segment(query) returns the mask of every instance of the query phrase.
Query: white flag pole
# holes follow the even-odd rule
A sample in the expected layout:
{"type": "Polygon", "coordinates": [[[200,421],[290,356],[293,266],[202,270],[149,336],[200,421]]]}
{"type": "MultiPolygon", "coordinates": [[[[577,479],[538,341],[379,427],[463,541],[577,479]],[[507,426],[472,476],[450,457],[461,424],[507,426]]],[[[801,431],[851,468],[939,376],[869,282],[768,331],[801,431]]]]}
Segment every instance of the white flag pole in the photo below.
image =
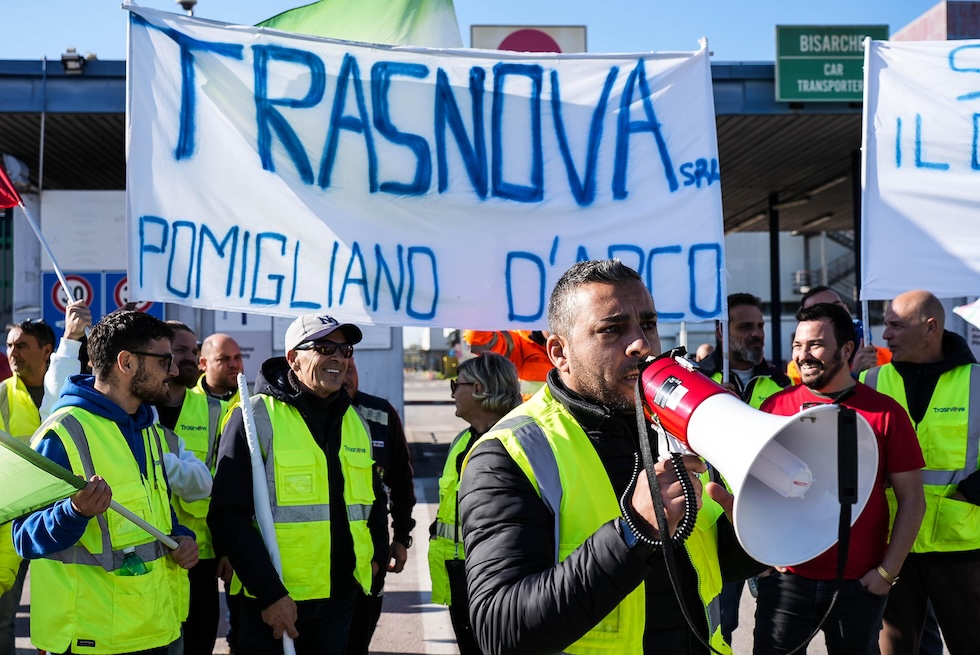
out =
{"type": "MultiPolygon", "coordinates": [[[[257,433],[245,375],[239,372],[237,378],[245,432],[251,460],[253,498],[255,514],[259,529],[273,565],[277,573],[282,581],[282,564],[275,532],[268,487],[266,481],[265,468],[257,433]]],[[[284,655],[296,655],[293,639],[284,632],[282,636],[284,655]]]]}
{"type": "Polygon", "coordinates": [[[75,300],[72,294],[66,278],[58,264],[49,245],[43,235],[39,226],[21,198],[18,197],[19,206],[24,213],[29,223],[51,263],[67,297],[67,302],[70,303],[75,300]]]}

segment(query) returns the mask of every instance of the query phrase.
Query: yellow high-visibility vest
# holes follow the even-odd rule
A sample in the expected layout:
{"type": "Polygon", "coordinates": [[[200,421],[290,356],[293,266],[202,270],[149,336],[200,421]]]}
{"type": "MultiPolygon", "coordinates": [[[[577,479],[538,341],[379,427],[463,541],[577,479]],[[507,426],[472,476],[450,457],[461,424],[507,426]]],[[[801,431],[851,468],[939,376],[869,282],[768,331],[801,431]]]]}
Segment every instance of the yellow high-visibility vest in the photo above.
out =
{"type": "MultiPolygon", "coordinates": [[[[141,651],[168,645],[180,637],[180,624],[187,612],[181,596],[186,579],[181,568],[168,555],[165,547],[140,528],[110,509],[90,520],[80,540],[74,546],[31,562],[31,596],[42,601],[31,604],[31,642],[39,649],[55,652],[106,654],[141,651]],[[150,571],[145,575],[130,577],[117,575],[127,547],[133,547],[150,571]]],[[[156,425],[142,431],[147,472],[144,478],[126,440],[115,423],[75,406],[57,411],[38,429],[35,444],[51,429],[61,438],[73,472],[88,479],[94,472],[104,477],[112,490],[113,498],[167,535],[173,528],[162,454],[166,452],[156,425]]]]}
{"type": "Polygon", "coordinates": [[[471,431],[467,429],[457,435],[450,448],[439,483],[439,503],[436,519],[436,535],[429,540],[428,560],[432,589],[432,602],[437,604],[451,605],[451,598],[448,574],[445,565],[447,561],[455,559],[462,560],[465,556],[462,541],[462,535],[458,528],[457,504],[460,476],[457,470],[457,460],[466,449],[472,437],[471,431]]]}
{"type": "MultiPolygon", "coordinates": [[[[750,394],[748,398],[744,400],[747,404],[755,409],[759,409],[765,400],[776,393],[784,389],[769,376],[758,376],[751,379],[748,386],[750,387],[750,394]]],[[[722,384],[722,373],[719,371],[711,375],[711,379],[718,384],[722,384]]]]}
{"type": "Polygon", "coordinates": [[[25,385],[22,379],[15,373],[10,377],[0,383],[0,418],[2,422],[1,429],[26,444],[30,442],[31,437],[41,422],[39,411],[25,385]]]}
{"type": "MultiPolygon", "coordinates": [[[[213,476],[216,466],[218,444],[222,422],[226,414],[226,403],[205,394],[190,393],[189,389],[185,396],[178,419],[172,433],[183,438],[186,449],[207,465],[213,476]]],[[[210,498],[188,502],[173,494],[172,502],[180,524],[194,531],[199,549],[200,559],[212,559],[216,557],[211,533],[207,526],[206,519],[210,504],[210,498]]],[[[168,446],[171,452],[177,453],[177,442],[170,443],[168,438],[168,446]]]]}
{"type": "MultiPolygon", "coordinates": [[[[966,364],[946,372],[940,377],[923,418],[915,427],[926,465],[921,473],[924,485],[926,508],[919,532],[910,552],[950,552],[980,549],[980,506],[952,498],[960,482],[980,468],[980,364],[966,364]]],[[[903,379],[891,363],[861,372],[861,381],[896,400],[908,412],[908,403],[903,379]]],[[[893,492],[889,487],[886,491],[893,521],[897,505],[893,492]]]]}
{"type": "MultiPolygon", "coordinates": [[[[498,439],[550,507],[558,507],[555,527],[556,563],[563,561],[604,524],[621,516],[618,500],[600,459],[588,437],[573,416],[554,398],[547,385],[527,402],[513,410],[479,441],[498,439]],[[599,472],[594,475],[583,475],[583,471],[599,472]]],[[[685,549],[698,575],[698,591],[702,601],[712,646],[721,653],[728,655],[732,652],[721,633],[719,595],[723,586],[717,550],[717,521],[723,511],[711,498],[704,497],[692,535],[685,541],[685,549]]],[[[641,584],[610,613],[564,652],[577,655],[607,655],[611,653],[642,653],[645,622],[645,585],[641,584]]]]}
{"type": "MultiPolygon", "coordinates": [[[[330,598],[331,581],[330,532],[331,505],[326,455],[316,442],[300,413],[295,407],[263,394],[255,394],[251,399],[256,428],[263,454],[272,512],[282,565],[282,581],[294,601],[330,598]]],[[[366,595],[371,591],[374,546],[368,526],[368,520],[375,498],[373,482],[374,461],[371,456],[371,442],[368,430],[354,408],[350,406],[342,419],[340,457],[344,478],[344,505],[352,538],[355,558],[354,578],[366,595]]],[[[233,594],[241,588],[236,576],[232,586],[233,594]]]]}

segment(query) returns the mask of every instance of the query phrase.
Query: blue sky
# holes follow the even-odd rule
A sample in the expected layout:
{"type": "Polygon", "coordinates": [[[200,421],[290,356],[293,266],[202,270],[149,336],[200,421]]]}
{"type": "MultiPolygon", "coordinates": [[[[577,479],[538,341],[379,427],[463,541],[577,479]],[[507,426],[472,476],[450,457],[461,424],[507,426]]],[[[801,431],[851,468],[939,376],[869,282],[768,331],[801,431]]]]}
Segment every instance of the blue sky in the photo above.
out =
{"type": "MultiPolygon", "coordinates": [[[[781,0],[715,0],[660,2],[653,0],[611,0],[583,2],[579,0],[456,0],[455,6],[465,45],[469,45],[469,29],[472,24],[587,25],[590,52],[633,52],[657,50],[696,50],[698,37],[706,36],[717,61],[771,61],[774,56],[774,26],[778,24],[888,24],[893,33],[937,3],[933,0],[823,0],[819,2],[800,2],[781,0]]],[[[4,37],[0,40],[0,59],[22,59],[59,58],[67,47],[75,47],[81,54],[94,53],[101,59],[124,59],[126,46],[126,17],[117,0],[3,0],[4,37]]],[[[305,4],[304,0],[198,0],[197,16],[231,23],[253,24],[290,8],[305,4]]],[[[143,0],[140,5],[178,12],[179,8],[173,0],[143,0]]]]}

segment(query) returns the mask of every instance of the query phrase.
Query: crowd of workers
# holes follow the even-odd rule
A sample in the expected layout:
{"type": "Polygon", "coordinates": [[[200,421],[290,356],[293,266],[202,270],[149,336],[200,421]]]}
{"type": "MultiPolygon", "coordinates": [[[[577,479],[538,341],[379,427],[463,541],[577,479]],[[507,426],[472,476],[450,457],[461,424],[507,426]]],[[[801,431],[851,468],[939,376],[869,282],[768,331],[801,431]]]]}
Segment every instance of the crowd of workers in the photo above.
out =
{"type": "MultiPolygon", "coordinates": [[[[740,292],[728,297],[729,379],[722,376],[721,325],[713,352],[698,353],[700,370],[761,412],[790,416],[812,405],[834,403],[864,416],[877,439],[879,462],[869,501],[853,524],[843,554],[835,547],[807,562],[774,568],[751,559],[735,536],[732,494],[712,464],[692,454],[657,462],[652,479],[638,461],[639,444],[658,435],[634,402],[640,364],[661,351],[654,300],[636,272],[616,260],[580,262],[564,273],[551,294],[546,332],[468,332],[463,336],[479,356],[462,362],[450,387],[457,415],[469,425],[451,444],[439,483],[439,507],[427,539],[433,602],[448,605],[460,653],[730,653],[744,581],[757,593],[754,654],[790,653],[822,628],[830,655],[941,653],[936,624],[951,655],[980,653],[980,639],[970,619],[980,616],[980,371],[964,339],[946,330],[943,305],[927,291],[909,291],[892,300],[885,315],[884,350],[863,343],[843,299],[823,286],[802,298],[788,377],[764,360],[764,321],[760,299],[740,292]],[[699,508],[697,520],[674,559],[663,552],[693,500],[699,508]],[[657,520],[657,490],[666,522],[657,520]]],[[[100,319],[80,346],[92,318],[82,302],[68,306],[65,332],[56,350],[53,330],[42,322],[28,321],[8,326],[7,352],[13,375],[0,385],[1,427],[88,482],[82,491],[3,526],[0,536],[0,655],[13,652],[13,620],[30,560],[34,646],[50,653],[211,653],[217,632],[219,578],[227,588],[233,653],[282,653],[282,635],[292,637],[298,653],[366,653],[381,611],[385,573],[403,571],[412,542],[413,475],[401,419],[388,401],[361,392],[353,354],[363,335],[358,327],[315,313],[296,318],[285,334],[285,355],[264,361],[247,402],[255,421],[246,421],[237,384],[243,356],[229,335],[212,334],[200,343],[188,326],[124,309],[100,319]],[[280,556],[275,562],[257,525],[256,488],[266,491],[280,556]],[[177,542],[170,548],[108,508],[116,500],[177,542]],[[262,465],[253,469],[249,437],[258,442],[262,465]],[[143,561],[137,575],[130,575],[133,556],[143,561]]]]}

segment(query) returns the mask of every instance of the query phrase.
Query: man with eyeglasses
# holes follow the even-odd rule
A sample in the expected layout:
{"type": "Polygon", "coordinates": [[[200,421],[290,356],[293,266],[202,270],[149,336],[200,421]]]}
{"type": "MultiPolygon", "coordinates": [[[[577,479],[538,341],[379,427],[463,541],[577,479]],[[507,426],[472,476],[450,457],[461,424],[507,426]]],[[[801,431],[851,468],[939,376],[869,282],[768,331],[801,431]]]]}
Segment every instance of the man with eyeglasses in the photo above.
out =
{"type": "Polygon", "coordinates": [[[388,559],[384,497],[371,455],[371,437],[342,386],[354,346],[363,336],[357,327],[324,315],[308,314],[297,318],[285,332],[286,357],[275,357],[264,362],[256,378],[251,404],[255,417],[255,430],[265,462],[265,474],[282,565],[282,580],[276,572],[253,520],[252,470],[241,409],[235,408],[223,433],[208,520],[218,550],[227,554],[245,590],[238,629],[240,642],[253,654],[282,653],[279,640],[284,633],[295,639],[296,653],[344,654],[356,600],[371,591],[373,578],[388,559]]]}
{"type": "MultiPolygon", "coordinates": [[[[69,375],[78,373],[80,369],[78,354],[85,328],[91,325],[91,313],[84,300],[68,304],[65,315],[65,332],[54,354],[55,336],[53,329],[42,320],[27,320],[9,325],[7,335],[7,356],[13,375],[0,383],[0,429],[27,443],[43,419],[47,417],[60,392],[62,385],[69,375]]],[[[13,587],[0,597],[0,655],[14,655],[16,651],[15,640],[15,618],[20,603],[28,566],[25,560],[20,565],[13,587]]],[[[6,542],[0,544],[0,550],[11,550],[13,545],[6,542]]]]}
{"type": "Polygon", "coordinates": [[[165,400],[172,376],[171,328],[154,317],[135,311],[117,311],[106,316],[92,328],[87,347],[95,375],[71,376],[49,418],[33,436],[35,450],[89,482],[74,495],[13,522],[13,541],[20,555],[32,560],[32,598],[44,600],[31,607],[31,635],[33,646],[52,653],[81,652],[87,649],[108,653],[146,652],[162,655],[179,636],[184,609],[178,599],[183,582],[178,568],[191,568],[199,559],[193,533],[179,524],[170,505],[171,487],[164,467],[165,441],[151,405],[165,400]],[[177,541],[179,547],[171,553],[150,535],[115,512],[106,512],[113,499],[177,541]],[[132,551],[146,563],[147,573],[121,580],[123,558],[132,551]]]}

